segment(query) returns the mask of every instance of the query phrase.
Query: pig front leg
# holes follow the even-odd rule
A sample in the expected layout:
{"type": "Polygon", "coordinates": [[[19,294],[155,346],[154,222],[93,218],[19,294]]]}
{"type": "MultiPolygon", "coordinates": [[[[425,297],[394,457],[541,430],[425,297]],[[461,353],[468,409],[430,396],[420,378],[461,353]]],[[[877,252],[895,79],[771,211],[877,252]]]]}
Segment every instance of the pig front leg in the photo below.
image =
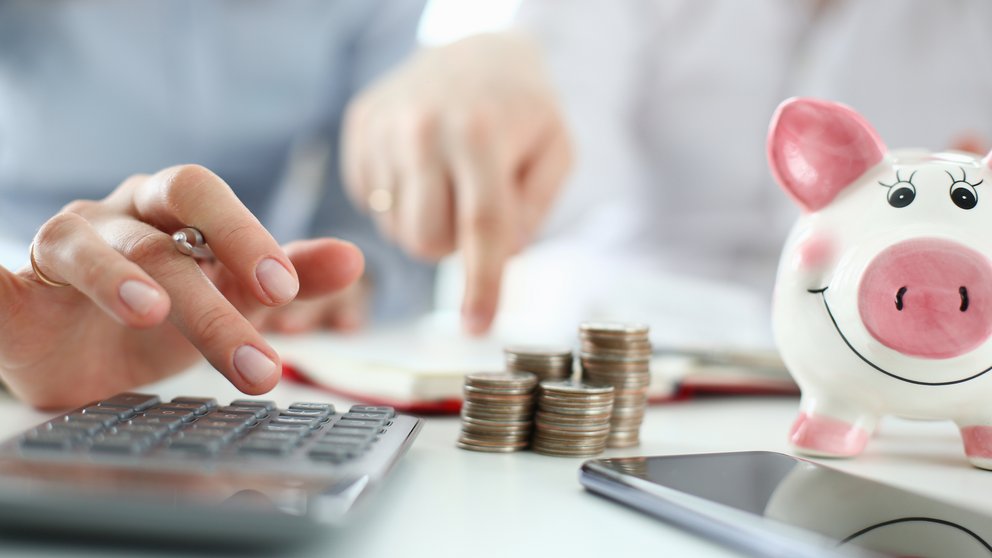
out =
{"type": "Polygon", "coordinates": [[[960,429],[966,456],[972,465],[980,469],[992,470],[992,417],[981,419],[965,419],[956,421],[960,429]]]}
{"type": "Polygon", "coordinates": [[[790,431],[790,444],[795,452],[815,457],[852,457],[858,455],[864,450],[877,422],[877,416],[847,402],[843,402],[804,392],[800,405],[800,411],[790,431]]]}

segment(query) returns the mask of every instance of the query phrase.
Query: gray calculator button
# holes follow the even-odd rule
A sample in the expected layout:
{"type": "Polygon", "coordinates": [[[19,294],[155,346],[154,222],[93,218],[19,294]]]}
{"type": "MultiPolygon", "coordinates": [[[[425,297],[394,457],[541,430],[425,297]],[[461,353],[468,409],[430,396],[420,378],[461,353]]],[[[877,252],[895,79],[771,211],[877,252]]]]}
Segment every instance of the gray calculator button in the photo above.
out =
{"type": "Polygon", "coordinates": [[[387,416],[381,413],[372,413],[350,412],[342,415],[342,420],[355,420],[367,422],[371,424],[383,425],[388,420],[387,416]]]}
{"type": "Polygon", "coordinates": [[[312,459],[339,463],[357,456],[361,452],[353,448],[331,445],[325,446],[315,446],[311,448],[308,454],[312,459]]]}
{"type": "Polygon", "coordinates": [[[242,422],[218,420],[212,420],[208,417],[199,419],[191,425],[195,428],[216,429],[222,429],[227,430],[233,433],[238,433],[244,430],[246,427],[242,422]]]}
{"type": "Polygon", "coordinates": [[[54,431],[59,431],[72,432],[78,435],[94,435],[101,431],[105,428],[102,423],[93,421],[78,421],[68,422],[63,420],[61,421],[53,421],[47,424],[47,429],[54,431]]]}
{"type": "Polygon", "coordinates": [[[144,452],[150,447],[154,440],[149,436],[141,436],[124,433],[117,433],[103,436],[94,440],[91,446],[91,451],[103,452],[135,454],[144,452]]]}
{"type": "Polygon", "coordinates": [[[160,399],[154,395],[135,393],[122,393],[105,400],[98,404],[100,406],[117,406],[130,408],[138,412],[145,410],[159,403],[160,399]]]}
{"type": "Polygon", "coordinates": [[[334,414],[334,409],[333,405],[325,403],[305,402],[295,402],[288,407],[289,411],[303,410],[304,411],[318,411],[328,414],[326,415],[334,414]]]}
{"type": "Polygon", "coordinates": [[[341,435],[330,433],[329,434],[320,439],[315,445],[336,445],[344,447],[359,448],[366,447],[372,438],[371,436],[363,437],[341,435]]]}
{"type": "Polygon", "coordinates": [[[50,449],[61,450],[70,449],[78,438],[76,433],[61,431],[46,431],[40,432],[37,431],[26,434],[20,443],[22,447],[36,449],[50,449]]]}
{"type": "Polygon", "coordinates": [[[72,413],[62,417],[62,420],[66,422],[80,422],[97,423],[104,426],[108,426],[118,423],[117,415],[86,414],[80,413],[72,413]]]}
{"type": "Polygon", "coordinates": [[[161,438],[172,430],[166,425],[133,424],[129,423],[124,423],[116,427],[116,432],[136,436],[149,436],[153,438],[161,438]]]}
{"type": "Polygon", "coordinates": [[[267,411],[271,411],[276,408],[276,404],[274,401],[266,400],[242,399],[231,401],[230,406],[239,407],[256,407],[261,408],[267,411]]]}
{"type": "Polygon", "coordinates": [[[381,424],[362,420],[358,420],[340,419],[334,425],[333,429],[342,428],[355,428],[368,429],[374,431],[378,431],[381,424]]]}
{"type": "Polygon", "coordinates": [[[111,407],[91,406],[83,409],[82,414],[114,416],[119,420],[127,420],[136,414],[129,408],[119,407],[111,407]]]}
{"type": "Polygon", "coordinates": [[[221,407],[218,412],[237,414],[241,413],[258,419],[266,417],[269,413],[264,407],[246,407],[231,405],[232,406],[221,407]]]}
{"type": "Polygon", "coordinates": [[[205,416],[204,419],[214,421],[218,421],[232,423],[249,426],[255,424],[257,421],[253,415],[249,413],[234,413],[215,411],[205,416]]]}
{"type": "Polygon", "coordinates": [[[290,440],[294,442],[300,439],[306,431],[303,429],[297,429],[289,431],[283,431],[261,430],[252,432],[249,436],[249,439],[282,440],[290,440]]]}
{"type": "Polygon", "coordinates": [[[272,432],[296,432],[300,434],[307,433],[311,428],[305,424],[284,424],[271,422],[263,427],[261,431],[272,432]]]}
{"type": "Polygon", "coordinates": [[[141,416],[148,418],[167,418],[178,419],[182,421],[187,422],[194,420],[196,417],[193,412],[183,409],[161,409],[157,408],[146,412],[141,416]]]}
{"type": "Polygon", "coordinates": [[[171,399],[171,403],[191,403],[205,406],[209,410],[217,408],[219,406],[215,398],[187,397],[184,396],[171,399]]]}
{"type": "Polygon", "coordinates": [[[372,412],[385,413],[388,419],[395,417],[395,411],[393,407],[385,406],[354,405],[350,408],[350,412],[372,412]]]}
{"type": "Polygon", "coordinates": [[[368,439],[373,439],[378,432],[377,429],[345,427],[342,427],[336,425],[329,430],[328,436],[333,435],[354,437],[368,439]]]}
{"type": "Polygon", "coordinates": [[[198,435],[186,435],[172,440],[169,445],[169,449],[189,451],[200,453],[210,454],[217,453],[223,447],[226,442],[223,438],[210,436],[198,435]]]}
{"type": "Polygon", "coordinates": [[[296,409],[290,408],[281,412],[279,416],[287,416],[309,418],[321,421],[327,420],[330,414],[330,412],[326,410],[308,409],[296,409]]]}
{"type": "Polygon", "coordinates": [[[270,424],[291,424],[304,425],[309,428],[314,428],[318,426],[320,421],[314,418],[286,415],[285,413],[281,413],[271,421],[270,424]]]}
{"type": "Polygon", "coordinates": [[[210,410],[206,405],[195,403],[171,402],[169,403],[163,404],[153,409],[154,411],[163,410],[174,410],[190,412],[196,415],[204,415],[210,410]]]}
{"type": "Polygon", "coordinates": [[[183,420],[181,418],[172,416],[158,416],[154,417],[144,416],[137,416],[124,424],[142,425],[146,425],[164,427],[168,428],[172,430],[179,428],[183,424],[183,420]]]}
{"type": "Polygon", "coordinates": [[[249,437],[246,441],[241,444],[237,450],[241,453],[255,453],[260,454],[283,455],[289,453],[295,444],[295,441],[289,440],[278,440],[264,439],[249,437]]]}

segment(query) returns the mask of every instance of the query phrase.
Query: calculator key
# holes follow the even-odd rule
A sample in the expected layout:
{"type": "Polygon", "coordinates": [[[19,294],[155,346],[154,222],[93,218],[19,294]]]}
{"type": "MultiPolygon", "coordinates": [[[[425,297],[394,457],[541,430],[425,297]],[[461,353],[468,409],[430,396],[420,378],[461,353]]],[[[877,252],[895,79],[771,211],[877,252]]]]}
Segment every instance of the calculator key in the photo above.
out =
{"type": "Polygon", "coordinates": [[[342,420],[355,420],[367,422],[371,424],[376,424],[381,425],[385,424],[389,417],[382,413],[362,413],[350,412],[342,415],[342,420]]]}
{"type": "Polygon", "coordinates": [[[238,424],[248,426],[258,423],[253,414],[249,413],[237,412],[233,413],[227,412],[214,411],[205,416],[204,419],[215,421],[220,421],[238,424]]]}
{"type": "Polygon", "coordinates": [[[153,409],[144,413],[142,416],[148,418],[177,418],[184,422],[189,422],[195,419],[196,415],[192,412],[184,409],[153,409]]]}
{"type": "Polygon", "coordinates": [[[344,436],[367,439],[372,440],[378,433],[378,429],[345,427],[340,427],[336,425],[329,430],[328,436],[333,435],[344,436]]]}
{"type": "Polygon", "coordinates": [[[144,416],[137,416],[123,424],[138,425],[144,425],[165,427],[171,430],[177,429],[184,424],[182,418],[173,416],[158,416],[154,417],[144,416]]]}
{"type": "Polygon", "coordinates": [[[181,403],[170,402],[154,408],[153,410],[176,410],[190,412],[196,415],[204,415],[210,410],[206,405],[195,403],[181,403]]]}
{"type": "Polygon", "coordinates": [[[355,449],[341,446],[315,446],[309,450],[308,454],[311,459],[339,463],[355,457],[362,452],[355,449]]]}
{"type": "Polygon", "coordinates": [[[310,431],[310,427],[305,424],[291,424],[273,423],[271,422],[262,427],[262,431],[269,432],[295,432],[302,435],[310,431]]]}
{"type": "Polygon", "coordinates": [[[97,404],[100,406],[117,406],[130,408],[137,412],[145,410],[158,404],[160,401],[159,397],[154,395],[135,393],[121,393],[97,404]]]}
{"type": "Polygon", "coordinates": [[[247,427],[241,422],[236,422],[221,420],[211,420],[209,416],[196,421],[191,426],[195,428],[216,429],[222,429],[227,430],[233,433],[239,433],[247,427]]]}
{"type": "Polygon", "coordinates": [[[242,413],[248,416],[251,416],[257,419],[266,417],[270,413],[265,408],[259,407],[245,407],[230,405],[232,406],[221,407],[218,412],[235,414],[242,413]]]}
{"type": "Polygon", "coordinates": [[[183,397],[172,398],[171,403],[188,403],[201,405],[205,406],[209,410],[215,409],[218,407],[218,403],[216,399],[212,398],[188,397],[183,396],[183,397]]]}
{"type": "Polygon", "coordinates": [[[271,421],[270,424],[295,424],[304,425],[309,428],[314,428],[318,426],[320,422],[318,419],[313,418],[288,415],[284,413],[281,413],[271,421]]]}
{"type": "Polygon", "coordinates": [[[281,412],[279,416],[286,416],[308,418],[320,421],[326,421],[331,414],[326,410],[308,409],[296,409],[290,408],[281,412]]]}
{"type": "Polygon", "coordinates": [[[200,436],[220,439],[226,442],[236,437],[240,432],[231,429],[209,428],[200,427],[195,424],[190,427],[181,431],[182,436],[200,436]]]}
{"type": "Polygon", "coordinates": [[[374,431],[378,431],[380,427],[380,424],[362,420],[357,420],[341,419],[334,424],[334,428],[355,428],[366,429],[374,431]]]}
{"type": "Polygon", "coordinates": [[[278,455],[286,455],[293,447],[296,441],[288,440],[275,440],[249,437],[238,448],[239,453],[248,453],[278,455]]]}
{"type": "Polygon", "coordinates": [[[78,434],[72,432],[56,431],[39,432],[35,431],[27,434],[22,439],[20,443],[22,447],[36,449],[46,449],[63,450],[70,449],[79,438],[78,434]]]}
{"type": "Polygon", "coordinates": [[[319,411],[325,413],[328,415],[334,414],[334,409],[333,405],[325,403],[303,402],[295,402],[288,407],[288,411],[319,411]]]}
{"type": "Polygon", "coordinates": [[[169,450],[180,450],[208,454],[213,454],[219,452],[226,442],[223,438],[211,436],[197,435],[183,435],[185,436],[171,440],[169,446],[169,450]]]}
{"type": "Polygon", "coordinates": [[[319,439],[314,445],[335,445],[356,448],[366,447],[372,439],[372,436],[360,437],[335,434],[329,432],[329,434],[319,439]]]}
{"type": "Polygon", "coordinates": [[[113,416],[120,420],[126,420],[134,416],[136,414],[130,408],[120,407],[113,407],[107,406],[103,407],[97,406],[91,406],[83,409],[81,413],[92,415],[102,415],[113,416]]]}
{"type": "Polygon", "coordinates": [[[95,439],[90,447],[91,451],[102,452],[135,454],[144,452],[151,446],[154,440],[151,436],[139,436],[123,433],[111,434],[95,439]]]}
{"type": "Polygon", "coordinates": [[[160,438],[171,432],[170,427],[163,425],[157,425],[124,423],[116,427],[116,432],[137,436],[149,436],[153,438],[160,438]]]}
{"type": "Polygon", "coordinates": [[[267,411],[271,411],[276,408],[276,404],[274,401],[266,400],[244,399],[239,399],[231,402],[229,406],[238,407],[256,407],[261,408],[267,411]]]}
{"type": "Polygon", "coordinates": [[[73,432],[79,435],[85,435],[92,436],[102,431],[105,427],[102,423],[93,421],[79,421],[67,422],[63,420],[61,421],[53,421],[48,423],[42,428],[47,428],[48,430],[59,431],[73,432]]]}
{"type": "Polygon", "coordinates": [[[107,427],[117,423],[118,421],[116,414],[110,415],[76,413],[72,413],[62,417],[62,420],[66,422],[78,422],[97,423],[107,427]]]}
{"type": "Polygon", "coordinates": [[[388,418],[394,418],[396,414],[394,408],[387,406],[354,405],[350,408],[350,412],[370,412],[385,413],[388,418]]]}
{"type": "Polygon", "coordinates": [[[297,430],[285,431],[281,431],[261,430],[252,432],[248,437],[250,439],[283,440],[289,440],[295,442],[302,438],[306,431],[303,429],[295,429],[297,430]]]}

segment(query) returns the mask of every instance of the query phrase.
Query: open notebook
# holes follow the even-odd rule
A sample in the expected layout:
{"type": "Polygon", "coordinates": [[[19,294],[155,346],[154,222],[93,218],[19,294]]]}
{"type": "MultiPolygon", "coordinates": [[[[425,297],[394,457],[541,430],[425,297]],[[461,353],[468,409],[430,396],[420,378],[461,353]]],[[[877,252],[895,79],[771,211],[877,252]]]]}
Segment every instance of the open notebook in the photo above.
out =
{"type": "MultiPolygon", "coordinates": [[[[287,365],[286,378],[306,382],[361,401],[390,405],[407,412],[430,413],[453,413],[459,410],[464,373],[503,370],[503,346],[513,343],[556,343],[577,346],[577,339],[548,338],[534,339],[532,334],[496,334],[483,338],[471,338],[460,333],[456,321],[432,317],[417,322],[351,334],[319,333],[296,336],[271,336],[271,340],[287,365]]],[[[701,348],[660,348],[655,349],[649,397],[652,402],[660,402],[701,393],[793,394],[799,391],[775,352],[767,349],[726,351],[701,348]]]]}

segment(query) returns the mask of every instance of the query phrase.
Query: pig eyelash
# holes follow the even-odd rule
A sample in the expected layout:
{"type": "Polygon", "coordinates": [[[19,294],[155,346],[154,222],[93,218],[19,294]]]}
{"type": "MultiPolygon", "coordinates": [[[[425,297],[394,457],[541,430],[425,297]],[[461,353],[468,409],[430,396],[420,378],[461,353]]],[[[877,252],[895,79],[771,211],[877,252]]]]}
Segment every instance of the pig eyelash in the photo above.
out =
{"type": "Polygon", "coordinates": [[[896,182],[891,184],[887,184],[881,181],[878,181],[878,184],[882,186],[890,189],[895,186],[901,183],[909,184],[911,187],[912,185],[915,190],[915,186],[912,181],[917,171],[913,171],[909,177],[909,178],[904,180],[900,175],[900,171],[896,169],[896,182]]]}
{"type": "Polygon", "coordinates": [[[966,172],[963,167],[959,167],[962,173],[962,177],[959,179],[953,176],[953,175],[950,171],[946,170],[945,171],[952,180],[951,188],[953,189],[954,185],[960,183],[968,184],[970,186],[974,188],[980,185],[984,182],[984,179],[980,180],[976,183],[970,183],[967,178],[966,172]]]}

